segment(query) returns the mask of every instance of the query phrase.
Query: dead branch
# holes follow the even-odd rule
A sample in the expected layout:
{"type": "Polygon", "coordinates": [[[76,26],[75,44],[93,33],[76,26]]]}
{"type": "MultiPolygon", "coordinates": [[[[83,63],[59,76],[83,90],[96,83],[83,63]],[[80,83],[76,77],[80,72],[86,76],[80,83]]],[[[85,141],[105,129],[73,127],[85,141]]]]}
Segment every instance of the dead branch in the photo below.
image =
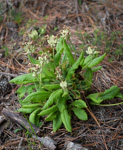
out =
{"type": "Polygon", "coordinates": [[[40,137],[36,136],[33,134],[35,132],[36,135],[39,131],[39,128],[38,128],[34,125],[30,123],[29,125],[29,123],[25,118],[21,116],[17,113],[11,111],[4,108],[2,111],[3,115],[11,120],[22,127],[30,131],[31,133],[32,131],[33,136],[33,138],[41,142],[41,144],[42,144],[47,148],[50,150],[55,150],[56,148],[55,144],[57,143],[49,137],[45,136],[47,137],[40,137]],[[32,129],[33,127],[33,130],[32,129]],[[34,130],[34,132],[33,131],[34,130]]]}
{"type": "Polygon", "coordinates": [[[8,73],[4,72],[0,72],[1,75],[4,75],[13,77],[17,77],[19,75],[8,73]]]}
{"type": "Polygon", "coordinates": [[[31,132],[33,132],[31,128],[31,125],[32,126],[36,134],[37,133],[38,133],[39,128],[38,128],[34,125],[32,124],[30,125],[26,119],[18,114],[18,113],[13,112],[4,108],[2,111],[3,115],[11,120],[17,124],[18,124],[22,127],[30,131],[31,132]]]}

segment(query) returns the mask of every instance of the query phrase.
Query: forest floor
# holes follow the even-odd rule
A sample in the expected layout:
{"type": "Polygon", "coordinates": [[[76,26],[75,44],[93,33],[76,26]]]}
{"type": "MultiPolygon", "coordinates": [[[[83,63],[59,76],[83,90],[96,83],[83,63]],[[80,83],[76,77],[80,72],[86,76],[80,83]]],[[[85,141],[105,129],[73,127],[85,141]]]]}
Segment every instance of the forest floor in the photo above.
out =
{"type": "MultiPolygon", "coordinates": [[[[22,128],[16,121],[9,118],[7,119],[3,117],[3,108],[14,112],[20,108],[16,91],[19,87],[18,85],[10,84],[9,81],[13,78],[17,76],[28,72],[29,64],[27,57],[24,54],[23,45],[25,41],[25,35],[34,29],[45,28],[45,35],[57,34],[64,26],[68,26],[70,29],[72,43],[75,45],[78,55],[81,50],[85,50],[89,46],[93,47],[101,53],[108,53],[105,59],[101,64],[104,68],[94,74],[93,85],[92,90],[96,91],[98,90],[103,91],[113,85],[117,85],[120,89],[123,95],[123,1],[121,0],[117,1],[113,0],[105,2],[87,1],[81,2],[80,0],[78,4],[76,0],[61,0],[63,1],[55,0],[37,1],[37,3],[32,1],[22,2],[20,4],[18,0],[12,3],[12,6],[5,7],[5,1],[1,0],[0,3],[0,16],[1,14],[0,23],[0,145],[1,145],[0,149],[6,150],[15,149],[21,150],[28,149],[49,149],[40,144],[39,140],[32,138],[29,132],[22,128]]],[[[90,106],[90,110],[94,117],[89,114],[89,118],[88,121],[81,121],[74,118],[72,120],[72,133],[67,132],[64,126],[55,133],[52,132],[52,123],[42,120],[42,125],[37,134],[38,137],[43,137],[48,136],[56,142],[56,149],[64,150],[65,149],[70,150],[81,149],[74,145],[72,149],[68,144],[70,141],[74,144],[80,144],[82,150],[123,150],[123,105],[117,105],[108,107],[98,106],[90,106]]],[[[121,99],[118,98],[104,102],[109,104],[121,102],[121,99]]],[[[50,50],[49,46],[45,46],[46,49],[50,50]]],[[[18,113],[21,117],[22,114],[18,113]]]]}

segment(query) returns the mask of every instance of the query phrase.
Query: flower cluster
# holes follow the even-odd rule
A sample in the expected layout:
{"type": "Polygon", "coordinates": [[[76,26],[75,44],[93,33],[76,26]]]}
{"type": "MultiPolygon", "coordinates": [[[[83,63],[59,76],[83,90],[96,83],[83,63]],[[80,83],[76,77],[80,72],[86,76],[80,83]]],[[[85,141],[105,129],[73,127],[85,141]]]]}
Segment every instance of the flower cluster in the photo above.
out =
{"type": "Polygon", "coordinates": [[[49,40],[47,40],[48,44],[52,47],[50,48],[54,48],[56,45],[58,41],[58,40],[57,36],[52,35],[49,37],[48,35],[47,39],[49,40]]]}
{"type": "Polygon", "coordinates": [[[35,64],[37,65],[33,65],[35,66],[31,68],[31,72],[33,72],[32,76],[35,77],[42,72],[42,67],[41,69],[39,64],[35,64]]]}
{"type": "Polygon", "coordinates": [[[96,51],[90,47],[87,48],[89,49],[85,52],[90,55],[95,54],[99,53],[97,52],[99,51],[96,51]]]}
{"type": "Polygon", "coordinates": [[[42,53],[40,57],[38,57],[39,61],[39,62],[41,66],[47,63],[49,63],[49,58],[50,56],[46,53],[42,53]]]}
{"type": "Polygon", "coordinates": [[[33,73],[33,75],[34,77],[41,73],[42,73],[43,67],[45,64],[49,63],[50,56],[46,53],[42,53],[40,57],[38,57],[39,63],[34,65],[35,66],[31,68],[31,70],[33,73]]]}
{"type": "Polygon", "coordinates": [[[69,39],[70,38],[70,34],[69,29],[68,27],[64,27],[64,28],[61,32],[61,37],[65,39],[69,39]]]}
{"type": "Polygon", "coordinates": [[[65,93],[67,90],[67,82],[66,81],[62,81],[60,84],[60,85],[64,91],[65,93]]]}
{"type": "Polygon", "coordinates": [[[38,32],[35,30],[34,30],[29,34],[28,35],[29,37],[34,40],[38,38],[38,32]]]}
{"type": "Polygon", "coordinates": [[[62,71],[59,66],[56,68],[56,78],[59,80],[61,80],[60,85],[64,91],[65,92],[67,92],[67,82],[65,81],[63,81],[62,71]]]}
{"type": "Polygon", "coordinates": [[[35,50],[36,49],[34,45],[32,45],[32,42],[28,42],[26,43],[25,44],[24,49],[27,55],[28,54],[33,53],[35,50]]]}
{"type": "Polygon", "coordinates": [[[56,77],[58,80],[62,80],[63,76],[62,78],[62,71],[59,67],[59,65],[56,69],[56,77]]]}

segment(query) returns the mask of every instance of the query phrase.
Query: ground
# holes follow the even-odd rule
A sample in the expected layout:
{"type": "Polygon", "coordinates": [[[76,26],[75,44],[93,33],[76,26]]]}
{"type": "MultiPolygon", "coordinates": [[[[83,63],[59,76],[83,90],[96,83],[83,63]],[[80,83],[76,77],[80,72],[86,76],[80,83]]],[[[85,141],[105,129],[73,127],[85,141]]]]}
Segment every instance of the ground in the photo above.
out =
{"type": "MultiPolygon", "coordinates": [[[[45,35],[50,34],[56,34],[65,26],[69,27],[72,35],[71,36],[72,43],[76,46],[76,52],[79,53],[82,49],[85,50],[89,46],[96,48],[101,54],[105,52],[107,53],[105,60],[100,64],[104,67],[94,75],[92,90],[95,91],[103,91],[113,85],[117,85],[123,94],[123,33],[123,0],[115,1],[116,0],[107,1],[96,1],[90,0],[81,1],[63,0],[62,1],[54,0],[25,1],[19,2],[18,0],[6,5],[6,1],[0,0],[0,12],[1,16],[0,21],[0,138],[1,149],[36,149],[49,149],[41,145],[39,141],[30,136],[30,133],[14,122],[10,119],[2,119],[3,114],[2,113],[3,107],[14,112],[21,107],[20,106],[16,92],[19,86],[14,84],[10,84],[8,81],[17,76],[28,72],[29,64],[28,60],[24,54],[23,44],[29,40],[25,35],[34,29],[46,26],[45,31],[46,29],[45,35]]],[[[64,127],[60,129],[55,133],[52,132],[52,123],[44,121],[42,117],[42,125],[39,132],[38,131],[37,136],[42,137],[48,136],[56,142],[57,149],[66,149],[65,145],[70,141],[81,145],[89,150],[123,150],[123,105],[118,105],[105,107],[101,106],[90,106],[89,110],[91,111],[88,121],[81,121],[73,117],[72,122],[72,133],[67,132],[64,127]]],[[[120,98],[116,98],[105,102],[107,104],[113,104],[122,102],[120,98]]],[[[48,45],[44,45],[47,50],[51,50],[48,45]]],[[[24,115],[20,114],[18,115],[22,116],[24,115]]]]}

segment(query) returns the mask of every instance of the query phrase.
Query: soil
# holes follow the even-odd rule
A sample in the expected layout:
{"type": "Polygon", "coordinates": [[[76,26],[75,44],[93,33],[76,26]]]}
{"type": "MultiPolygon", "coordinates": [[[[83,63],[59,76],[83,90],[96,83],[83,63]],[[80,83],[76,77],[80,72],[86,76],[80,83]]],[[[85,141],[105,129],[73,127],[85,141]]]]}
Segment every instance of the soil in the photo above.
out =
{"type": "MultiPolygon", "coordinates": [[[[49,149],[40,144],[39,140],[35,139],[24,129],[15,122],[8,118],[3,118],[2,110],[5,108],[14,112],[15,112],[20,108],[20,104],[16,92],[19,86],[14,84],[10,84],[9,81],[13,78],[17,76],[28,72],[29,64],[28,60],[23,53],[23,45],[25,38],[20,32],[30,32],[32,29],[41,27],[46,24],[46,34],[57,34],[64,26],[68,26],[72,34],[71,39],[77,50],[78,55],[81,49],[79,46],[82,42],[76,33],[79,31],[82,35],[86,32],[92,34],[93,39],[93,34],[96,29],[100,29],[110,35],[113,32],[119,31],[123,34],[123,0],[118,1],[114,0],[108,1],[98,0],[86,0],[82,1],[70,0],[45,0],[47,1],[40,0],[32,1],[34,0],[21,1],[17,0],[11,1],[11,4],[7,4],[7,0],[1,0],[2,6],[2,11],[0,8],[0,13],[3,19],[0,25],[0,140],[1,150],[7,149],[5,150],[16,149],[20,150],[29,149],[49,149]],[[11,18],[10,13],[10,9],[14,9],[15,13],[21,10],[23,19],[20,24],[11,18]],[[28,26],[30,20],[35,22],[28,26]]],[[[37,134],[38,137],[43,137],[48,136],[56,142],[56,149],[63,150],[76,149],[67,147],[68,142],[70,141],[77,144],[80,144],[81,148],[91,150],[123,150],[123,105],[117,105],[108,107],[98,106],[90,106],[91,115],[88,112],[89,117],[88,121],[80,121],[74,116],[72,120],[72,133],[67,132],[63,126],[55,133],[52,132],[52,123],[46,122],[42,119],[42,123],[40,130],[37,134]]],[[[106,59],[102,63],[103,69],[94,74],[92,90],[95,91],[103,91],[116,84],[120,89],[123,95],[123,55],[121,54],[115,57],[114,61],[110,62],[108,61],[112,54],[108,52],[106,59]]],[[[104,103],[109,104],[121,102],[121,98],[117,98],[104,103]]],[[[122,44],[123,35],[116,44],[122,44]]],[[[104,49],[100,47],[100,53],[104,53],[104,49]]],[[[45,48],[48,48],[47,44],[45,48]]]]}

